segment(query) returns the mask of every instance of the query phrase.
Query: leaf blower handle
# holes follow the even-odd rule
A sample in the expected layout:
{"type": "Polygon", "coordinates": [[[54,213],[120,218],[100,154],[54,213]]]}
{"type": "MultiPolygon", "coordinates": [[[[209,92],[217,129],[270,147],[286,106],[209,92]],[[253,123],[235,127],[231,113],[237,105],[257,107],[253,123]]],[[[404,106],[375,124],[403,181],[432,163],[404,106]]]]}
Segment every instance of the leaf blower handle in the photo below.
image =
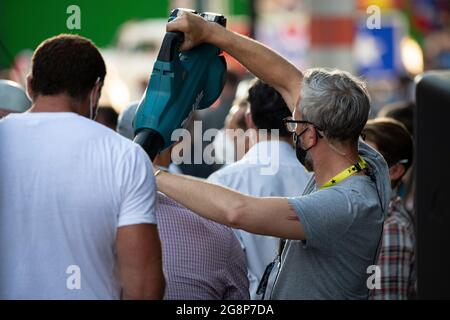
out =
{"type": "Polygon", "coordinates": [[[160,61],[169,62],[173,61],[174,57],[179,54],[179,46],[183,43],[184,39],[184,34],[180,32],[167,32],[163,40],[162,46],[157,59],[160,61]]]}
{"type": "MultiPolygon", "coordinates": [[[[145,128],[138,131],[135,137],[134,142],[139,144],[143,148],[150,158],[152,162],[164,146],[164,140],[160,133],[152,129],[145,128]]],[[[158,57],[159,61],[167,62],[171,62],[178,56],[179,52],[179,46],[183,43],[184,39],[184,34],[180,32],[168,32],[165,36],[158,57]]]]}
{"type": "Polygon", "coordinates": [[[140,130],[136,136],[134,142],[140,145],[148,155],[153,163],[156,157],[160,151],[164,146],[164,141],[160,133],[152,129],[143,128],[145,129],[140,130]]]}
{"type": "MultiPolygon", "coordinates": [[[[182,69],[179,57],[180,52],[179,48],[184,41],[184,34],[180,32],[167,32],[163,40],[157,60],[158,66],[164,66],[171,70],[178,70],[182,69]],[[179,68],[171,68],[177,66],[180,62],[179,68]]],[[[155,129],[149,128],[153,126],[155,128],[155,124],[151,125],[146,124],[145,121],[138,117],[138,120],[144,122],[144,125],[139,124],[134,141],[142,147],[151,159],[153,161],[161,150],[165,147],[164,136],[157,130],[158,124],[155,129]]],[[[168,75],[161,74],[160,70],[151,76],[150,83],[153,81],[158,84],[157,89],[153,88],[156,92],[150,92],[153,97],[157,96],[160,84],[164,90],[173,90],[167,79],[168,75]]],[[[216,22],[226,27],[226,20],[223,15],[212,13],[203,13],[199,15],[209,22],[216,22]]],[[[169,22],[176,18],[183,12],[190,12],[194,14],[198,14],[195,10],[177,8],[172,11],[169,18],[169,22]]],[[[149,108],[147,108],[145,100],[142,101],[137,112],[146,113],[151,113],[149,108]],[[140,107],[143,102],[143,108],[140,107]]],[[[194,56],[191,55],[191,59],[195,61],[201,59],[202,55],[206,55],[207,50],[205,48],[194,56]]],[[[175,72],[171,77],[177,78],[171,82],[178,81],[184,84],[182,77],[175,72]]],[[[157,105],[151,107],[162,108],[157,103],[164,103],[165,99],[158,100],[151,100],[153,104],[156,101],[157,105]]],[[[190,104],[184,103],[190,111],[192,102],[190,104]]],[[[201,72],[206,72],[208,69],[203,68],[201,72]]],[[[216,56],[216,49],[212,51],[216,56]]],[[[162,110],[157,109],[156,114],[162,110]]],[[[222,57],[216,57],[216,60],[220,58],[225,59],[222,57]]],[[[202,95],[205,89],[201,89],[202,95]]],[[[145,98],[147,100],[147,92],[145,98]]],[[[171,94],[175,94],[173,91],[171,94]]]]}

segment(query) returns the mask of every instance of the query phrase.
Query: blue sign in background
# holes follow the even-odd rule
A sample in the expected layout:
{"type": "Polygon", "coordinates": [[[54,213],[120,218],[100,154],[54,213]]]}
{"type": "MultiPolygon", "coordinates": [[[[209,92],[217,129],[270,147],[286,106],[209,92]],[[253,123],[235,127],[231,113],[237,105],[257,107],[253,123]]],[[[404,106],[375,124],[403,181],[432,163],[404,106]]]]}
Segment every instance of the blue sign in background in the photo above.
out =
{"type": "Polygon", "coordinates": [[[393,23],[388,21],[382,21],[384,22],[381,28],[377,29],[368,29],[365,21],[361,21],[358,25],[357,32],[357,37],[362,38],[361,44],[370,44],[370,48],[363,48],[370,51],[366,52],[373,58],[365,59],[363,64],[359,58],[357,65],[358,73],[371,78],[400,76],[403,72],[403,68],[401,65],[399,57],[400,55],[400,38],[399,36],[400,28],[393,23]]]}

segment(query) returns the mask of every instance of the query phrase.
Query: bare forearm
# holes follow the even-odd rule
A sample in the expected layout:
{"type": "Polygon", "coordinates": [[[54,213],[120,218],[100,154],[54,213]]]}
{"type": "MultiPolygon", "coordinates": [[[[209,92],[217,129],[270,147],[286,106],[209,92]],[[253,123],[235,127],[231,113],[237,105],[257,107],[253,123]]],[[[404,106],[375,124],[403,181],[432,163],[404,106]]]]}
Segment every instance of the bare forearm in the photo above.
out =
{"type": "Polygon", "coordinates": [[[292,239],[305,240],[304,231],[294,211],[289,204],[286,198],[260,198],[248,196],[223,187],[190,177],[184,176],[173,175],[161,172],[157,177],[158,189],[165,194],[194,212],[205,218],[209,219],[228,226],[259,234],[292,239]]]}
{"type": "Polygon", "coordinates": [[[246,196],[229,189],[198,179],[190,177],[170,174],[162,172],[156,178],[158,190],[180,203],[192,211],[205,218],[230,226],[235,227],[234,223],[233,212],[238,212],[241,207],[244,206],[246,196]]]}
{"type": "Polygon", "coordinates": [[[231,32],[216,24],[210,24],[211,32],[208,33],[207,41],[222,49],[235,58],[257,77],[275,88],[283,97],[287,104],[291,109],[296,106],[299,97],[302,75],[301,71],[288,61],[269,48],[254,40],[239,34],[231,32]]]}

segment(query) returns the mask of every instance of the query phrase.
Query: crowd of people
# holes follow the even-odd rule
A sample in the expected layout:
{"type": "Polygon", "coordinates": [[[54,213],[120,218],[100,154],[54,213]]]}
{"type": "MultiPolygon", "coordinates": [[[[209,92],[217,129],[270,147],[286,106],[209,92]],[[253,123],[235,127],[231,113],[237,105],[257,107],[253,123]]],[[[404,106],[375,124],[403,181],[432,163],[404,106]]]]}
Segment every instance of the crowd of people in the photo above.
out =
{"type": "MultiPolygon", "coordinates": [[[[233,148],[232,159],[220,166],[186,166],[172,162],[172,147],[162,152],[152,163],[141,147],[134,143],[133,119],[138,103],[133,103],[119,115],[111,108],[97,107],[107,70],[101,54],[90,40],[74,35],[61,35],[46,40],[34,51],[32,69],[27,81],[27,93],[31,101],[11,82],[0,82],[0,271],[0,299],[176,299],[188,300],[305,299],[414,299],[416,295],[414,192],[413,165],[413,102],[385,106],[376,119],[369,120],[370,100],[366,83],[348,72],[318,68],[301,71],[268,47],[187,12],[167,26],[169,31],[180,31],[186,35],[181,50],[188,50],[202,43],[210,43],[224,50],[244,65],[257,79],[245,82],[245,97],[235,97],[238,80],[232,73],[220,107],[197,114],[197,120],[203,120],[205,130],[212,127],[250,132],[233,140],[231,146],[244,145],[242,155],[233,148]],[[369,268],[376,266],[374,287],[368,286],[369,268]],[[268,167],[276,170],[263,174],[268,167]]],[[[217,137],[216,146],[228,145],[217,137]]]]}

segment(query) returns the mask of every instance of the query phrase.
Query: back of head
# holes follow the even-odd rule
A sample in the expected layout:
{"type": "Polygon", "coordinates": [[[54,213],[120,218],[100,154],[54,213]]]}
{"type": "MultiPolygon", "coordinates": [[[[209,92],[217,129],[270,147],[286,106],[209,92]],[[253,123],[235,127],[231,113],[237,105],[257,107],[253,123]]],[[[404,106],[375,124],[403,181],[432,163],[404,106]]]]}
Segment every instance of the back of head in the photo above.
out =
{"type": "Polygon", "coordinates": [[[338,70],[331,70],[320,68],[314,68],[307,71],[304,76],[301,92],[300,110],[304,120],[312,122],[323,131],[328,139],[343,142],[356,142],[368,119],[370,108],[370,98],[365,83],[361,80],[347,72],[338,70]]]}
{"type": "Polygon", "coordinates": [[[366,140],[375,144],[377,149],[384,157],[389,167],[390,167],[402,161],[406,171],[411,166],[413,157],[413,142],[410,134],[405,126],[400,122],[390,118],[378,118],[373,120],[369,120],[363,131],[366,140]]]}
{"type": "Polygon", "coordinates": [[[406,101],[402,102],[398,102],[386,105],[379,111],[378,116],[381,117],[385,117],[392,118],[400,122],[405,125],[409,132],[413,135],[413,123],[415,104],[414,102],[409,102],[406,101]]]}
{"type": "Polygon", "coordinates": [[[293,135],[288,132],[282,120],[290,116],[291,113],[281,95],[273,88],[260,80],[256,80],[249,90],[248,101],[250,105],[250,111],[253,122],[258,129],[278,129],[280,137],[287,137],[293,135]]]}
{"type": "Polygon", "coordinates": [[[85,98],[93,87],[98,79],[103,80],[106,74],[106,67],[103,59],[99,51],[91,41],[80,36],[63,34],[58,36],[50,38],[41,43],[34,53],[32,60],[32,70],[30,83],[34,98],[40,95],[50,95],[67,94],[74,99],[81,100],[85,98]]]}
{"type": "Polygon", "coordinates": [[[0,80],[0,109],[7,110],[13,112],[24,112],[31,107],[31,102],[27,96],[24,90],[20,85],[15,82],[7,80],[0,80]]]}
{"type": "Polygon", "coordinates": [[[245,115],[248,105],[248,101],[244,100],[235,99],[231,108],[230,109],[228,114],[225,120],[224,127],[226,129],[234,129],[232,130],[240,129],[244,130],[244,131],[248,129],[245,120],[245,115]]]}

